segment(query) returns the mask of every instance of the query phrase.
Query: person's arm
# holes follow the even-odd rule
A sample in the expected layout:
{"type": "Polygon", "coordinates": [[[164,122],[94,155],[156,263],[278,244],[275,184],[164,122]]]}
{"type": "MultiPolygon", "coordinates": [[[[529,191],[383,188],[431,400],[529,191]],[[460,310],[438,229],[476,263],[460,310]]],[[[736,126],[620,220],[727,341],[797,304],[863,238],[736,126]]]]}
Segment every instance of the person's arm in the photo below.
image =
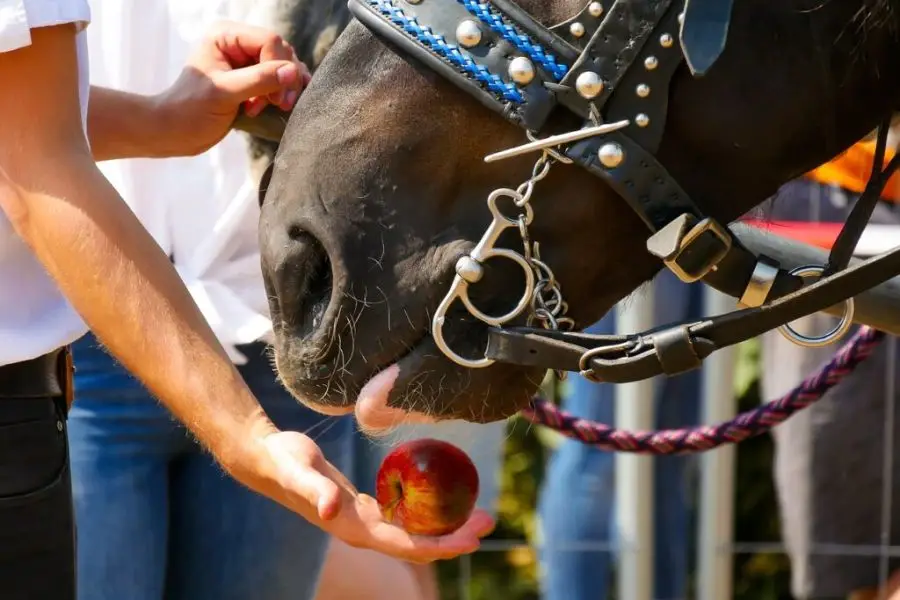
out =
{"type": "Polygon", "coordinates": [[[217,341],[168,259],[95,166],[81,127],[73,26],[58,26],[32,30],[32,45],[0,55],[0,80],[16,84],[0,86],[0,165],[21,194],[4,197],[0,202],[18,234],[28,243],[61,289],[106,346],[158,396],[229,469],[246,459],[240,455],[251,450],[246,441],[274,430],[217,341]]]}
{"type": "Polygon", "coordinates": [[[179,155],[171,146],[171,142],[160,127],[160,96],[148,96],[97,86],[91,86],[88,119],[88,136],[93,157],[97,161],[139,157],[152,158],[165,158],[179,155]]]}
{"type": "Polygon", "coordinates": [[[223,23],[213,28],[191,57],[178,79],[167,89],[157,94],[148,96],[96,86],[91,88],[88,118],[88,135],[93,155],[96,161],[138,157],[160,158],[200,154],[219,142],[237,115],[238,106],[243,103],[247,116],[255,117],[270,103],[286,111],[290,110],[311,76],[306,66],[298,61],[291,47],[279,37],[255,28],[243,32],[246,42],[259,45],[258,63],[253,62],[254,57],[231,51],[224,63],[221,38],[229,25],[223,23]]]}
{"type": "Polygon", "coordinates": [[[278,431],[255,400],[208,326],[167,258],[97,168],[81,127],[74,31],[72,25],[32,29],[32,45],[0,55],[0,82],[15,82],[0,86],[0,208],[99,339],[131,371],[195,434],[232,476],[255,491],[273,499],[354,546],[367,547],[412,561],[427,562],[474,551],[493,523],[489,516],[479,512],[458,532],[439,538],[416,538],[383,521],[374,499],[358,494],[349,483],[323,456],[313,440],[299,433],[278,431]]]}

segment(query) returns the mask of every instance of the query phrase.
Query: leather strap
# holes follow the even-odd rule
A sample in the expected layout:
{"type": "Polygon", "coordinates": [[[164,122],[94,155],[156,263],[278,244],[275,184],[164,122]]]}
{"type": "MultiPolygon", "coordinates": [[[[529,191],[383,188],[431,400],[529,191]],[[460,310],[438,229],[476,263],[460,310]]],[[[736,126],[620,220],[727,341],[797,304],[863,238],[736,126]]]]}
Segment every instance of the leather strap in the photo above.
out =
{"type": "Polygon", "coordinates": [[[486,357],[501,362],[579,372],[586,367],[584,374],[601,381],[619,383],[641,380],[663,374],[672,375],[701,366],[700,362],[716,350],[750,339],[803,316],[818,312],[876,286],[900,273],[900,247],[869,259],[760,307],[749,308],[694,322],[687,321],[628,336],[603,336],[528,328],[490,329],[486,357]]]}
{"type": "Polygon", "coordinates": [[[871,217],[874,210],[890,177],[897,168],[897,155],[893,158],[886,168],[883,163],[886,151],[887,138],[891,125],[889,117],[882,122],[878,132],[872,168],[867,185],[853,207],[832,247],[824,276],[845,268],[849,263],[858,242],[871,217]]]}

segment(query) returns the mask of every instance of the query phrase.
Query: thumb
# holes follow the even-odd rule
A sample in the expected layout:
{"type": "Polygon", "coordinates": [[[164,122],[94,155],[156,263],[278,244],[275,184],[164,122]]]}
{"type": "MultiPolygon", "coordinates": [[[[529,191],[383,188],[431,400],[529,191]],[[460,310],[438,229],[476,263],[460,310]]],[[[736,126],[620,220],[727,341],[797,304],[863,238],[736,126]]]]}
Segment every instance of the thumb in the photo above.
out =
{"type": "Polygon", "coordinates": [[[300,89],[303,79],[300,67],[296,63],[289,61],[268,60],[262,63],[219,73],[216,78],[216,87],[236,104],[257,96],[266,96],[280,92],[286,89],[300,89]]]}
{"type": "Polygon", "coordinates": [[[304,498],[310,505],[316,507],[319,518],[326,522],[335,518],[341,510],[341,489],[337,484],[317,471],[310,469],[302,469],[297,472],[294,478],[294,491],[304,498]]]}

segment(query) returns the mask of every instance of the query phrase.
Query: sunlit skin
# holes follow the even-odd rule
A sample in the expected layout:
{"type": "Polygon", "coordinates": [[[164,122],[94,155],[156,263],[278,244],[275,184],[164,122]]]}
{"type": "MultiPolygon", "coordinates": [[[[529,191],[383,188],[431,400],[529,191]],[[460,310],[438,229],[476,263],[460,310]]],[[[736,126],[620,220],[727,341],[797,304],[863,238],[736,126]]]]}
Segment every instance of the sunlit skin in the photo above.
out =
{"type": "Polygon", "coordinates": [[[376,498],[386,520],[415,535],[443,535],[451,533],[463,525],[472,513],[478,496],[479,482],[477,470],[469,457],[461,450],[450,443],[433,439],[419,439],[400,445],[384,458],[376,477],[376,498]]]}

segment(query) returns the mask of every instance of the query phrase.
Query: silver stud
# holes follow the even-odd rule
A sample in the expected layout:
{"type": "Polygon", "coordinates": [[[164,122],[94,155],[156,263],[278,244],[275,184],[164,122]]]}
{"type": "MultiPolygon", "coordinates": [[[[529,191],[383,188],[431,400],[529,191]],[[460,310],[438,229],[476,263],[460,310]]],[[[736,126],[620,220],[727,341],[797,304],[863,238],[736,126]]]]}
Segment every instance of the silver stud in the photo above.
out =
{"type": "Polygon", "coordinates": [[[639,98],[645,98],[649,96],[650,92],[650,88],[647,84],[641,83],[636,86],[635,92],[639,98]]]}
{"type": "Polygon", "coordinates": [[[669,33],[665,33],[660,36],[659,42],[662,47],[666,48],[670,48],[674,43],[674,38],[669,33]]]}
{"type": "Polygon", "coordinates": [[[642,128],[648,126],[650,122],[650,119],[648,115],[643,113],[638,113],[635,117],[634,121],[637,126],[642,128]]]}
{"type": "Polygon", "coordinates": [[[680,12],[677,18],[679,24],[683,25],[685,17],[684,12],[680,12]]]}
{"type": "Polygon", "coordinates": [[[601,163],[608,168],[614,168],[620,165],[624,159],[624,153],[620,145],[613,143],[608,143],[601,147],[598,152],[598,157],[601,163]]]}
{"type": "Polygon", "coordinates": [[[597,18],[603,15],[604,9],[603,5],[599,2],[590,2],[588,9],[590,15],[597,18]]]}
{"type": "Polygon", "coordinates": [[[522,85],[526,85],[534,79],[535,71],[533,64],[528,58],[522,57],[517,57],[510,62],[508,69],[508,73],[511,79],[516,83],[522,85]]]}
{"type": "Polygon", "coordinates": [[[591,71],[585,71],[578,76],[575,83],[576,90],[583,98],[592,99],[599,95],[604,90],[604,83],[598,74],[591,71]]]}
{"type": "Polygon", "coordinates": [[[62,432],[64,428],[63,424],[62,422],[58,420],[56,423],[57,429],[60,432],[62,432]]]}
{"type": "Polygon", "coordinates": [[[459,258],[456,264],[456,272],[462,279],[469,283],[474,283],[480,280],[484,273],[483,266],[477,261],[470,256],[466,255],[459,258]]]}
{"type": "Polygon", "coordinates": [[[645,58],[644,65],[645,69],[650,71],[654,70],[658,67],[659,63],[657,57],[653,56],[649,56],[645,58]]]}
{"type": "Polygon", "coordinates": [[[471,48],[478,45],[481,41],[482,37],[482,32],[478,23],[472,20],[463,20],[458,26],[456,30],[456,38],[458,43],[465,48],[471,48]]]}
{"type": "Polygon", "coordinates": [[[585,28],[583,24],[579,22],[574,22],[570,25],[569,30],[572,36],[576,38],[581,38],[585,33],[585,28]]]}

